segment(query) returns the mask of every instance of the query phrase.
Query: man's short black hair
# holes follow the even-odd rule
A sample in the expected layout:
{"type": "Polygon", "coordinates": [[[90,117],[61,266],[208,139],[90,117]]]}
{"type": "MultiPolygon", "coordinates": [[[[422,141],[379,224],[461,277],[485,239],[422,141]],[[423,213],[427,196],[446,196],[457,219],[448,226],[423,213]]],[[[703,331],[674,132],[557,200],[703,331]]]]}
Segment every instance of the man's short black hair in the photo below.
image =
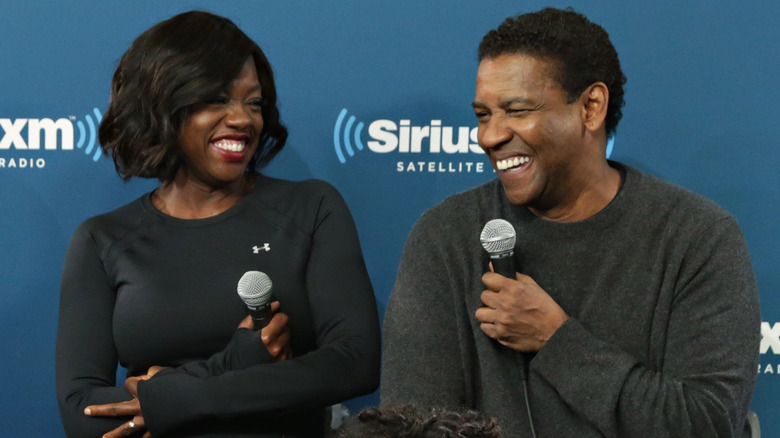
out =
{"type": "Polygon", "coordinates": [[[621,69],[617,53],[606,31],[600,26],[588,20],[585,16],[570,9],[546,8],[540,11],[508,18],[496,29],[489,32],[484,36],[479,46],[478,57],[479,61],[509,54],[523,54],[549,61],[558,66],[555,78],[567,94],[570,103],[576,100],[582,92],[595,82],[604,82],[609,90],[609,100],[605,124],[608,137],[612,137],[622,116],[621,108],[624,104],[624,93],[623,86],[627,80],[621,69]]]}

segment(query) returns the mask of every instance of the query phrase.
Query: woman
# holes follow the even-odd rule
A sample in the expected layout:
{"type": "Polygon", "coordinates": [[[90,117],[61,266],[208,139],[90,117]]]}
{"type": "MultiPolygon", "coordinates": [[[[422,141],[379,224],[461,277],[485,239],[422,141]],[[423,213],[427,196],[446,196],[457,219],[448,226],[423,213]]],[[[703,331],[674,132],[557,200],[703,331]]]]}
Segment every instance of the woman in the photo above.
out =
{"type": "Polygon", "coordinates": [[[62,282],[56,365],[59,408],[68,437],[118,436],[259,436],[322,436],[326,430],[325,406],[374,390],[378,386],[379,332],[375,301],[351,215],[336,189],[321,181],[289,182],[256,173],[283,148],[288,132],[280,123],[272,70],[262,50],[228,19],[203,12],[186,12],[160,23],[138,37],[123,57],[113,79],[110,105],[99,131],[104,151],[112,155],[121,178],[152,177],[161,180],[160,188],[112,212],[85,221],[74,233],[66,258],[62,282]],[[243,273],[253,270],[265,272],[273,282],[274,309],[281,309],[263,331],[253,332],[235,285],[243,273]],[[117,362],[127,367],[129,377],[124,388],[114,386],[117,362]]]}

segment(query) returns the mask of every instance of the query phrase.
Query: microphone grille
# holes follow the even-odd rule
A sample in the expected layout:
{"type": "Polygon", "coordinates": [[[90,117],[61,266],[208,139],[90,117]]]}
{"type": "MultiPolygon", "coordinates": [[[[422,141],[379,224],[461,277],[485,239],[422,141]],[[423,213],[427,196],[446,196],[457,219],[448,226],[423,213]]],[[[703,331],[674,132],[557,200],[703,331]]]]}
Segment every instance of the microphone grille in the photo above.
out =
{"type": "Polygon", "coordinates": [[[480,235],[480,240],[483,247],[489,254],[502,254],[513,250],[516,242],[516,233],[512,225],[507,221],[503,219],[493,219],[486,223],[480,235]]]}
{"type": "Polygon", "coordinates": [[[265,273],[258,271],[248,271],[243,274],[238,283],[237,287],[237,291],[242,300],[249,306],[256,307],[267,304],[271,298],[272,283],[269,277],[265,273]]]}

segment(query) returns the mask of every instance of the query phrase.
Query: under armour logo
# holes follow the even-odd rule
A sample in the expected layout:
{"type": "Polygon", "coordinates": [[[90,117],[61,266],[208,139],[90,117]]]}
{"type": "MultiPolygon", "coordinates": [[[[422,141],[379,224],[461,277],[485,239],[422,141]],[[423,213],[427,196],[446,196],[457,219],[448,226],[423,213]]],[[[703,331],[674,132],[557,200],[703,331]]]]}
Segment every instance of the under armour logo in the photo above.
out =
{"type": "Polygon", "coordinates": [[[255,254],[259,254],[260,251],[263,250],[267,252],[270,251],[270,247],[269,243],[264,243],[262,247],[256,246],[256,245],[252,247],[253,253],[255,254]]]}

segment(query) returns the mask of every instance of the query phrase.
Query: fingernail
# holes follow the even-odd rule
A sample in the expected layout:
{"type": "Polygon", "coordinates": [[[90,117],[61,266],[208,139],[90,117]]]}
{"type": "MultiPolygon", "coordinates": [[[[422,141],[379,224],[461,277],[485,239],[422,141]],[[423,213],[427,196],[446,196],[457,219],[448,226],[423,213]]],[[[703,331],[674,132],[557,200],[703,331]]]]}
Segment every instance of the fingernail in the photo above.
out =
{"type": "Polygon", "coordinates": [[[91,409],[89,408],[85,408],[84,413],[87,415],[91,415],[91,409]]]}

